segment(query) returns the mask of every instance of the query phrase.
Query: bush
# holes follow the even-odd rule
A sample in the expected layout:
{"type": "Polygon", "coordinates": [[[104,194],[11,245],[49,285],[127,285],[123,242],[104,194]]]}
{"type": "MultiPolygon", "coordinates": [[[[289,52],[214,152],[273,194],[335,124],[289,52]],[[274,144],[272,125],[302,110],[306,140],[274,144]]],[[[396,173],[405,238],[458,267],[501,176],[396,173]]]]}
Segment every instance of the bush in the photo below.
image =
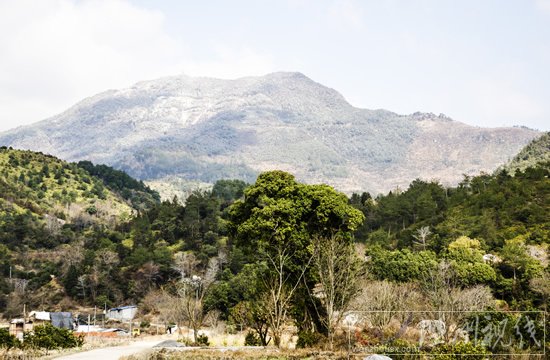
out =
{"type": "Polygon", "coordinates": [[[260,346],[262,345],[261,340],[257,334],[251,331],[248,331],[245,337],[245,340],[244,345],[247,346],[260,346]]]}
{"type": "Polygon", "coordinates": [[[84,339],[82,336],[76,336],[69,330],[55,327],[48,323],[42,325],[36,326],[32,332],[26,333],[24,335],[23,346],[34,349],[44,349],[48,350],[55,349],[79,347],[83,345],[84,339]]]}
{"type": "Polygon", "coordinates": [[[19,346],[19,340],[14,336],[9,333],[8,329],[6,329],[2,328],[1,330],[0,328],[0,348],[4,348],[8,350],[19,346]]]}
{"type": "Polygon", "coordinates": [[[209,346],[209,340],[208,336],[207,336],[203,334],[200,334],[197,336],[196,345],[201,346],[209,346]]]}
{"type": "Polygon", "coordinates": [[[184,344],[186,346],[192,346],[196,345],[189,339],[187,338],[179,338],[178,337],[177,342],[184,344]]]}
{"type": "Polygon", "coordinates": [[[301,348],[312,347],[319,343],[323,340],[324,336],[316,332],[306,331],[300,331],[298,334],[298,339],[296,345],[297,348],[301,348]]]}
{"type": "Polygon", "coordinates": [[[150,326],[150,322],[146,320],[142,321],[140,324],[140,328],[149,328],[150,326]]]}
{"type": "Polygon", "coordinates": [[[423,359],[419,348],[414,344],[402,339],[396,339],[386,345],[379,345],[380,350],[375,350],[379,353],[387,356],[395,360],[418,360],[423,359]]]}
{"type": "Polygon", "coordinates": [[[208,346],[210,345],[208,336],[203,334],[199,334],[197,337],[196,342],[192,342],[190,339],[186,338],[179,338],[177,341],[187,346],[208,346]]]}
{"type": "Polygon", "coordinates": [[[438,360],[452,360],[456,359],[467,360],[481,360],[486,358],[490,354],[483,346],[479,345],[475,345],[471,343],[458,342],[454,344],[443,344],[435,346],[431,350],[425,353],[431,356],[436,355],[438,360]]]}
{"type": "Polygon", "coordinates": [[[86,212],[90,215],[94,215],[98,213],[96,212],[98,212],[96,207],[94,206],[96,205],[93,205],[89,206],[86,210],[86,212]]]}

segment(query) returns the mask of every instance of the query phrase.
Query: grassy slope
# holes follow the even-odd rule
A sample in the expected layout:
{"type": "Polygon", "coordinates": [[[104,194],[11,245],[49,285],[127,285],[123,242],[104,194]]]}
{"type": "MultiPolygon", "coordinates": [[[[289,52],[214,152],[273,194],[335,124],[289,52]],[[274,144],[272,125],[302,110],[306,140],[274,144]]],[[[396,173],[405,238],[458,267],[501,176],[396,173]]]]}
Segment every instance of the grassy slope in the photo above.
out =
{"type": "Polygon", "coordinates": [[[4,213],[11,210],[15,213],[30,213],[38,218],[44,219],[54,215],[58,219],[70,221],[86,214],[92,216],[96,222],[108,222],[112,216],[127,216],[132,212],[132,208],[117,194],[107,189],[102,181],[74,164],[70,164],[51,156],[29,151],[10,150],[5,148],[0,150],[0,202],[4,213]]]}

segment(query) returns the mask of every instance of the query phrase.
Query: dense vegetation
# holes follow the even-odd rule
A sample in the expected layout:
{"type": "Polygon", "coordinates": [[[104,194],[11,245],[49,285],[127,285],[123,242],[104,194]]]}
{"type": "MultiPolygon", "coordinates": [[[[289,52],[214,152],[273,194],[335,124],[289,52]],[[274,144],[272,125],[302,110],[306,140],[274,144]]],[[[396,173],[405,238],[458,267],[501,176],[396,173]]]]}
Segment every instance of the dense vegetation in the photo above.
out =
{"type": "Polygon", "coordinates": [[[496,297],[506,301],[515,308],[530,309],[546,306],[544,293],[550,284],[545,283],[546,288],[529,286],[535,278],[547,278],[542,268],[547,265],[548,247],[550,240],[550,198],[549,163],[545,163],[511,175],[504,170],[494,175],[483,174],[472,178],[466,178],[455,188],[445,188],[435,182],[414,181],[406,191],[397,191],[372,199],[369,194],[353,195],[350,201],[364,212],[366,221],[356,235],[356,240],[365,243],[372,260],[369,264],[372,273],[376,278],[402,282],[420,278],[423,271],[438,259],[447,259],[452,262],[458,281],[461,285],[485,284],[491,286],[496,297]]]}
{"type": "Polygon", "coordinates": [[[104,167],[103,174],[115,174],[108,181],[95,176],[77,164],[67,163],[48,155],[26,151],[15,150],[2,147],[0,151],[0,273],[0,308],[19,314],[23,294],[29,294],[29,305],[59,300],[66,295],[60,282],[74,281],[74,267],[64,264],[62,268],[57,267],[61,260],[69,264],[81,262],[83,258],[78,254],[83,243],[92,242],[112,235],[109,229],[114,229],[119,223],[128,221],[137,209],[146,209],[154,205],[159,195],[141,185],[125,188],[127,184],[134,185],[118,172],[104,167]],[[117,177],[124,179],[118,186],[113,186],[117,177]],[[130,200],[124,199],[127,193],[133,194],[130,200]]]}
{"type": "MultiPolygon", "coordinates": [[[[48,350],[73,348],[82,346],[84,342],[84,338],[81,334],[77,335],[70,330],[55,327],[49,323],[44,323],[46,324],[36,326],[33,331],[25,334],[22,342],[13,335],[9,333],[8,329],[0,328],[0,349],[5,348],[3,349],[9,350],[13,348],[20,348],[26,350],[45,350],[47,355],[48,350]]],[[[36,353],[37,357],[45,354],[36,353]]]]}
{"type": "MultiPolygon", "coordinates": [[[[279,171],[263,173],[252,186],[237,180],[219,180],[210,191],[195,191],[182,203],[176,198],[158,203],[156,194],[123,173],[89,163],[68,164],[42,154],[2,149],[0,175],[0,272],[0,309],[6,318],[21,314],[22,305],[66,309],[78,304],[103,307],[137,302],[145,315],[199,329],[209,315],[225,320],[230,327],[252,329],[246,340],[252,344],[280,343],[284,324],[294,320],[302,347],[320,342],[337,343],[335,327],[346,310],[443,310],[450,306],[466,310],[527,310],[546,309],[550,298],[550,279],[548,275],[548,244],[550,240],[550,162],[510,174],[503,170],[496,174],[467,177],[455,188],[446,188],[433,181],[414,180],[405,191],[396,190],[374,198],[368,193],[354,194],[349,198],[326,185],[307,185],[297,182],[292,175],[279,171]]],[[[369,321],[381,331],[357,334],[358,343],[379,341],[389,323],[374,318],[369,321]]],[[[468,319],[452,318],[448,321],[464,322],[468,319]]],[[[432,351],[452,351],[441,347],[432,351]]]]}
{"type": "Polygon", "coordinates": [[[161,201],[160,200],[159,194],[148,187],[141,181],[136,180],[124,172],[105,165],[95,165],[89,161],[78,161],[77,166],[84,169],[91,175],[101,179],[108,188],[118,193],[126,200],[130,201],[133,207],[137,209],[149,208],[153,203],[161,201]]]}
{"type": "Polygon", "coordinates": [[[502,168],[513,174],[516,170],[524,171],[527,167],[534,167],[539,164],[550,161],[550,132],[547,132],[536,139],[532,141],[526,146],[508,163],[501,167],[502,168]]]}

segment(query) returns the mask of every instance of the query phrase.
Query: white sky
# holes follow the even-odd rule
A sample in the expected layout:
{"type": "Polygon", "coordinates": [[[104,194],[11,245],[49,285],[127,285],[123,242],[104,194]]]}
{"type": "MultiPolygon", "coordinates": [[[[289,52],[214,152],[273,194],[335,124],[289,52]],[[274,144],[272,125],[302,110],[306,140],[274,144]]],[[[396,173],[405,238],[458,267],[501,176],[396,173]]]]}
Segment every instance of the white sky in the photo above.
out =
{"type": "Polygon", "coordinates": [[[457,120],[480,126],[522,125],[550,131],[550,0],[333,0],[214,1],[122,0],[87,1],[83,0],[0,0],[0,131],[41,120],[60,112],[82,99],[107,89],[126,87],[138,81],[169,75],[185,74],[229,78],[279,71],[300,71],[314,80],[337,90],[353,105],[370,109],[383,108],[404,114],[421,111],[447,114],[457,120]]]}

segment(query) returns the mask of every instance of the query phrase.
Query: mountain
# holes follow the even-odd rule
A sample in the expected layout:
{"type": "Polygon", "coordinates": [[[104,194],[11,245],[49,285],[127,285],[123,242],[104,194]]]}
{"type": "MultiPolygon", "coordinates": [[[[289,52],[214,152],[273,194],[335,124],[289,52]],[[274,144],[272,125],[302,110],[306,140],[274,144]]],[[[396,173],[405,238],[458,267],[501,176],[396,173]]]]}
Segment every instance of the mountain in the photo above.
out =
{"type": "Polygon", "coordinates": [[[513,174],[518,170],[523,171],[527,168],[540,164],[550,162],[550,132],[547,132],[533,140],[527,145],[509,162],[501,167],[502,168],[513,174]]]}
{"type": "Polygon", "coordinates": [[[385,110],[367,110],[353,107],[336,91],[315,82],[300,73],[274,73],[264,76],[226,80],[184,76],[170,77],[138,83],[127,89],[107,91],[84,100],[62,113],[38,123],[0,134],[0,145],[46,152],[70,161],[85,159],[114,166],[167,192],[174,192],[169,183],[192,181],[197,184],[212,183],[219,178],[238,178],[251,182],[259,172],[276,168],[294,173],[299,180],[311,183],[325,182],[345,192],[359,191],[384,192],[399,186],[406,187],[414,178],[437,179],[446,184],[455,184],[466,174],[489,172],[508,160],[540,133],[526,128],[482,128],[466,125],[444,116],[425,113],[401,115],[385,110]]]}

